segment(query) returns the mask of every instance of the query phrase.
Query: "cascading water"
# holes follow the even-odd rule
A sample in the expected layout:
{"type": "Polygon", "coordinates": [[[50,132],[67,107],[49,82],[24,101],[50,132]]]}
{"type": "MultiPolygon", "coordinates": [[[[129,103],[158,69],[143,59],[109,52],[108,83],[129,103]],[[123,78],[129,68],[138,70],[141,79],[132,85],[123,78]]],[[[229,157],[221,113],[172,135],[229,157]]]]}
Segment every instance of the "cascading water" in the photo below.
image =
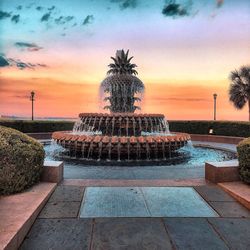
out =
{"type": "Polygon", "coordinates": [[[68,156],[85,160],[86,161],[93,161],[138,162],[165,161],[172,157],[179,156],[177,150],[187,144],[190,139],[188,134],[180,133],[170,134],[168,123],[163,114],[147,114],[135,113],[141,109],[140,105],[145,88],[143,83],[137,76],[136,65],[129,63],[133,57],[128,58],[128,51],[118,50],[115,58],[111,57],[114,62],[109,65],[110,69],[107,76],[102,82],[100,88],[101,105],[105,109],[110,111],[110,113],[81,113],[71,132],[57,132],[53,133],[52,138],[59,144],[68,150],[68,156]]]}

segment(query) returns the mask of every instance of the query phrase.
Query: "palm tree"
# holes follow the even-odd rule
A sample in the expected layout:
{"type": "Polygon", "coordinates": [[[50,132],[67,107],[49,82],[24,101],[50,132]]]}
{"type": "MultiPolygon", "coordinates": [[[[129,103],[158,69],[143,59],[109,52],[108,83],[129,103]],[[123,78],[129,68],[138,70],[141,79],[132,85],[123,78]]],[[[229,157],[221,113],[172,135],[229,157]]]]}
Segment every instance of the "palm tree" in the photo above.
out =
{"type": "Polygon", "coordinates": [[[250,120],[250,66],[242,66],[239,70],[235,70],[231,72],[230,77],[231,82],[229,90],[229,99],[234,105],[237,109],[242,109],[248,102],[249,112],[249,122],[250,120]]]}

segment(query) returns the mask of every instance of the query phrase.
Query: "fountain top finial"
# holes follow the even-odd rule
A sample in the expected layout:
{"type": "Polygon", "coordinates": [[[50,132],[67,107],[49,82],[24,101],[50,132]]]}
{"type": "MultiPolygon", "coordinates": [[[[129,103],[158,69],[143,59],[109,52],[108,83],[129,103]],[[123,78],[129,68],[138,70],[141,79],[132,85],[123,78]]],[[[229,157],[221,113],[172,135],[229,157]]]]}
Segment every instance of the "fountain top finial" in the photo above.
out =
{"type": "Polygon", "coordinates": [[[122,48],[121,50],[117,50],[116,53],[116,58],[117,60],[119,56],[120,58],[122,53],[122,48]]]}
{"type": "Polygon", "coordinates": [[[134,113],[134,111],[141,108],[135,104],[141,101],[140,95],[144,89],[144,85],[140,79],[136,77],[137,73],[138,72],[134,69],[138,66],[130,61],[134,58],[129,56],[129,49],[125,53],[124,49],[116,51],[115,57],[110,58],[114,61],[108,65],[110,69],[107,71],[108,76],[102,81],[101,86],[105,94],[104,100],[108,105],[105,106],[104,109],[109,109],[113,113],[134,113]]]}

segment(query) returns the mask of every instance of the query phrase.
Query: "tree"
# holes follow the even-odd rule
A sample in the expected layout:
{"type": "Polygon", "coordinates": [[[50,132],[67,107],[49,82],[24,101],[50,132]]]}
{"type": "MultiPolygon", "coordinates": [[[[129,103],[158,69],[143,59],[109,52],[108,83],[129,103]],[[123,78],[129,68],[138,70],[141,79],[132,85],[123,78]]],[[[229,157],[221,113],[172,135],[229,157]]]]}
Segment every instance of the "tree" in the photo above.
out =
{"type": "Polygon", "coordinates": [[[229,90],[229,99],[234,105],[237,109],[242,109],[248,102],[249,112],[249,122],[250,120],[250,66],[243,66],[238,70],[236,70],[232,71],[229,77],[231,81],[231,82],[229,90]]]}

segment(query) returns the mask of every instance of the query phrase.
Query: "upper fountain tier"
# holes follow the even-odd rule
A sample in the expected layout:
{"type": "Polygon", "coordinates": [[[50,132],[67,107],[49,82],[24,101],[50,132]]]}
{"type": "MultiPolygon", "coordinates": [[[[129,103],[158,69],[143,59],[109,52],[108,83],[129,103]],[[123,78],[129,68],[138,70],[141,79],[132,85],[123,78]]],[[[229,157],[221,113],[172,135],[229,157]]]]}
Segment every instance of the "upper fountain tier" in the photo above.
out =
{"type": "Polygon", "coordinates": [[[135,70],[136,64],[132,64],[131,61],[133,57],[128,58],[129,49],[125,54],[124,50],[117,50],[115,58],[111,57],[114,62],[108,65],[110,68],[108,72],[107,71],[108,76],[102,81],[100,90],[102,98],[105,104],[104,109],[108,109],[112,113],[134,113],[138,109],[140,109],[139,104],[141,101],[141,96],[144,90],[144,84],[140,79],[136,77],[137,71],[135,70]]]}
{"type": "Polygon", "coordinates": [[[146,114],[124,113],[115,113],[111,114],[95,113],[79,113],[80,120],[74,125],[74,131],[77,135],[77,133],[87,132],[100,133],[103,135],[116,136],[138,136],[150,134],[170,134],[167,122],[162,114],[146,114]]]}

